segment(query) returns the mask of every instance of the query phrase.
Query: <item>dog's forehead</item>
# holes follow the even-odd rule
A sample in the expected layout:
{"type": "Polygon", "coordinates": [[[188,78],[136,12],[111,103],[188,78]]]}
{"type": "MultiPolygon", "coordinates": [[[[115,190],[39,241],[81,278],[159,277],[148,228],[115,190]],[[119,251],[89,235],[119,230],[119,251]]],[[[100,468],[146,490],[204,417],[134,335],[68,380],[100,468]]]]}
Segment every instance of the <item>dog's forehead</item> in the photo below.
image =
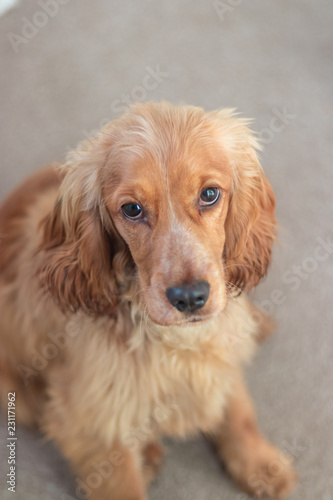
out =
{"type": "Polygon", "coordinates": [[[222,147],[215,138],[209,138],[205,140],[190,140],[184,141],[165,137],[165,141],[148,143],[141,141],[137,144],[134,140],[131,146],[124,147],[122,160],[118,164],[118,182],[122,184],[135,187],[140,185],[149,188],[165,190],[166,186],[175,190],[185,185],[189,188],[193,187],[197,188],[196,184],[202,184],[203,180],[210,179],[228,188],[231,175],[232,167],[228,158],[222,147]]]}
{"type": "Polygon", "coordinates": [[[164,117],[142,117],[122,124],[115,132],[107,167],[104,171],[104,196],[109,200],[116,211],[122,203],[126,203],[133,200],[151,206],[153,211],[158,211],[161,204],[173,202],[190,206],[197,200],[200,190],[210,186],[218,187],[229,190],[232,177],[232,167],[220,139],[217,126],[200,120],[193,120],[189,123],[185,120],[177,121],[176,117],[172,115],[168,120],[164,117]]]}

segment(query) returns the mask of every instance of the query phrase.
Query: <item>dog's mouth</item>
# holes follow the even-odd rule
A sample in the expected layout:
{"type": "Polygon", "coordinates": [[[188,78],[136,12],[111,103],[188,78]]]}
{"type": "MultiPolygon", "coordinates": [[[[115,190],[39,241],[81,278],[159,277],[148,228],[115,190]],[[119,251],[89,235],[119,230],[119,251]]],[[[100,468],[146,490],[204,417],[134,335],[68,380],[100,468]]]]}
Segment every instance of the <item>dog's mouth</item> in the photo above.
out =
{"type": "Polygon", "coordinates": [[[174,319],[169,321],[163,321],[159,322],[157,319],[153,320],[154,323],[160,325],[158,326],[171,327],[183,327],[185,328],[191,326],[197,326],[204,325],[215,317],[215,314],[208,314],[201,316],[189,317],[177,320],[178,319],[174,319]]]}
{"type": "Polygon", "coordinates": [[[199,317],[201,318],[193,318],[188,320],[189,323],[200,323],[205,321],[206,319],[207,321],[207,318],[203,318],[199,317]]]}

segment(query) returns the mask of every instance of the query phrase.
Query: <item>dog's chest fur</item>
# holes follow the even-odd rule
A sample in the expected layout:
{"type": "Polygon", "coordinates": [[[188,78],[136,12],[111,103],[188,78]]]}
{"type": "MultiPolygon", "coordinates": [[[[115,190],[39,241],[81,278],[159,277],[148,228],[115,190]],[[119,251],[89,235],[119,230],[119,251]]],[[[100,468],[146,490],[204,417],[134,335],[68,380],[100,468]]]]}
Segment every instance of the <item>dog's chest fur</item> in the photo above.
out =
{"type": "Polygon", "coordinates": [[[188,349],[175,350],[165,346],[152,354],[152,368],[155,378],[152,382],[152,394],[155,408],[152,408],[151,420],[156,422],[163,433],[183,436],[189,433],[212,430],[222,418],[224,405],[232,377],[232,371],[225,358],[223,360],[223,351],[219,352],[213,343],[208,342],[202,344],[201,349],[193,351],[188,349]],[[158,363],[159,367],[153,366],[158,363]],[[153,359],[156,355],[157,360],[153,359]]]}
{"type": "Polygon", "coordinates": [[[210,431],[222,420],[223,410],[233,371],[213,345],[203,345],[202,351],[180,350],[161,344],[159,345],[150,345],[145,352],[125,353],[109,351],[109,367],[105,359],[106,349],[98,354],[100,362],[94,378],[89,380],[83,375],[80,404],[86,403],[86,416],[91,415],[89,425],[96,426],[96,432],[103,428],[111,441],[119,436],[128,444],[135,438],[143,442],[151,440],[160,434],[166,434],[183,436],[201,431],[210,431]],[[103,405],[100,404],[102,394],[103,405]]]}
{"type": "Polygon", "coordinates": [[[80,415],[72,414],[73,419],[82,421],[82,414],[85,414],[84,423],[97,434],[102,434],[111,443],[120,436],[128,445],[137,439],[140,445],[155,438],[159,434],[169,434],[182,436],[199,431],[211,431],[223,419],[223,407],[231,387],[236,358],[247,357],[252,349],[255,330],[242,303],[239,308],[233,307],[232,315],[226,315],[223,321],[210,323],[204,330],[196,329],[154,329],[146,324],[147,329],[139,328],[131,332],[132,338],[140,337],[130,346],[125,346],[122,341],[117,342],[114,330],[106,331],[105,324],[100,324],[100,331],[93,333],[86,324],[81,334],[74,340],[73,352],[81,352],[80,360],[75,356],[68,360],[67,373],[60,392],[67,392],[68,399],[76,399],[80,393],[79,409],[80,415]],[[98,359],[93,377],[85,368],[90,365],[93,359],[98,359]],[[242,342],[237,339],[237,323],[242,324],[242,342]],[[67,381],[72,379],[74,373],[76,378],[75,386],[68,386],[67,381]],[[230,338],[236,335],[236,342],[230,343],[230,338]],[[237,356],[232,355],[237,351],[237,356]]]}

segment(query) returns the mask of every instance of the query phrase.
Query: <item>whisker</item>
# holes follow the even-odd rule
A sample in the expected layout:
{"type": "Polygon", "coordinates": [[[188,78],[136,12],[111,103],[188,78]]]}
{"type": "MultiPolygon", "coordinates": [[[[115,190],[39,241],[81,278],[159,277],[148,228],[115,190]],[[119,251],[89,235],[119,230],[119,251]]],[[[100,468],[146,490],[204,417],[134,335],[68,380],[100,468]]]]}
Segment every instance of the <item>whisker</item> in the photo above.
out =
{"type": "Polygon", "coordinates": [[[224,264],[223,269],[227,269],[231,267],[235,267],[244,268],[250,269],[255,271],[257,270],[255,266],[253,266],[245,264],[238,264],[234,263],[236,264],[231,264],[225,265],[224,264]]]}
{"type": "Polygon", "coordinates": [[[143,287],[139,290],[132,296],[132,300],[134,300],[136,297],[138,295],[144,291],[149,289],[152,288],[158,288],[158,287],[162,288],[162,284],[154,284],[152,285],[148,285],[144,287],[143,287]]]}
{"type": "Polygon", "coordinates": [[[138,295],[144,291],[150,288],[152,288],[152,285],[148,285],[148,286],[143,287],[134,294],[131,298],[132,301],[134,301],[134,300],[137,296],[138,295]]]}
{"type": "MultiPolygon", "coordinates": [[[[225,281],[226,285],[229,285],[231,289],[237,289],[240,295],[243,291],[242,289],[233,283],[229,281],[225,281]]],[[[229,291],[227,287],[226,289],[227,293],[230,298],[235,298],[232,294],[231,296],[230,289],[229,291]]]]}

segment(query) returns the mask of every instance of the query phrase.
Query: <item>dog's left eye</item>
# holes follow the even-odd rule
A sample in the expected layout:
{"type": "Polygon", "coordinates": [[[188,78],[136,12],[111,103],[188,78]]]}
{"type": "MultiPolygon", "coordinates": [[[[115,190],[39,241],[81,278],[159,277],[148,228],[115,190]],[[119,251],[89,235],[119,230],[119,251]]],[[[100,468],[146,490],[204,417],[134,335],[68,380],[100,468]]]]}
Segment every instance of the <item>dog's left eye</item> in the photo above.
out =
{"type": "Polygon", "coordinates": [[[220,191],[218,188],[214,187],[209,187],[205,189],[200,193],[200,202],[199,200],[200,205],[205,206],[210,206],[214,204],[219,200],[220,196],[220,191]]]}
{"type": "Polygon", "coordinates": [[[129,203],[122,205],[121,209],[123,213],[128,219],[135,220],[142,218],[143,212],[141,206],[136,203],[129,203]]]}

